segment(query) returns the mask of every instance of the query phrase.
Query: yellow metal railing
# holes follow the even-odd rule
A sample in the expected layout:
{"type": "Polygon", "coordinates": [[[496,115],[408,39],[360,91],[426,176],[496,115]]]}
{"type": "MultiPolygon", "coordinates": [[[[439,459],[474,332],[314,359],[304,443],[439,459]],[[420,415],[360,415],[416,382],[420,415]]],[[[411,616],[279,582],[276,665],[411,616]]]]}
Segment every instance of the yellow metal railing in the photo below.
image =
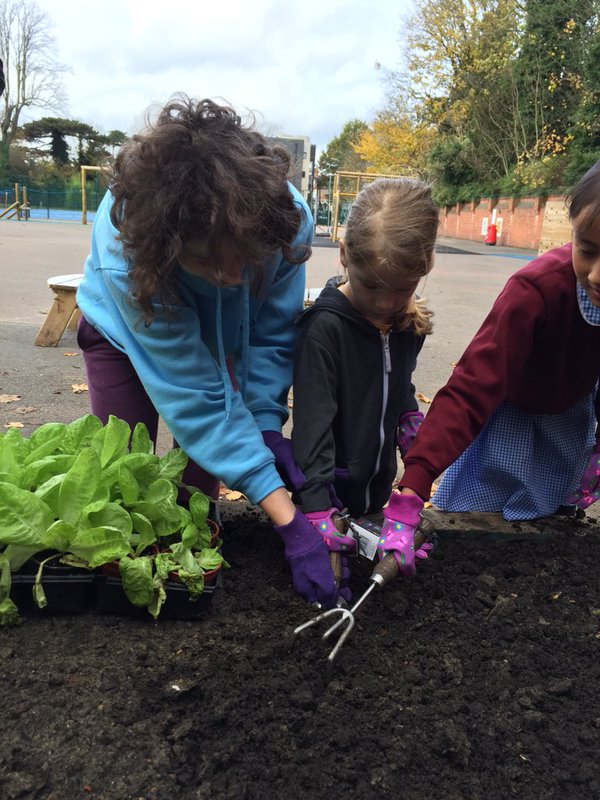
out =
{"type": "Polygon", "coordinates": [[[381,178],[398,178],[398,175],[352,172],[341,171],[336,173],[335,172],[332,192],[333,196],[332,207],[332,226],[331,241],[336,242],[338,238],[339,216],[341,199],[349,197],[354,198],[366,184],[381,178]]]}
{"type": "Polygon", "coordinates": [[[86,190],[87,172],[93,171],[104,172],[104,167],[84,165],[85,166],[81,166],[81,189],[82,209],[81,224],[87,224],[87,197],[86,190]]]}

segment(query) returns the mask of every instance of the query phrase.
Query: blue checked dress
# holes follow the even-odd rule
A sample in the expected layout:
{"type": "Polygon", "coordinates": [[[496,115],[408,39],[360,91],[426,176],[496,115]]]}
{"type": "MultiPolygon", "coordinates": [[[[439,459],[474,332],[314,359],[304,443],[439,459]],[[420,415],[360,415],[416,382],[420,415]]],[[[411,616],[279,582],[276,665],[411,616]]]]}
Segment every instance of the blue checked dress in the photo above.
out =
{"type": "MultiPolygon", "coordinates": [[[[566,496],[577,488],[595,443],[596,421],[594,403],[595,391],[562,414],[529,414],[506,402],[501,403],[479,435],[457,460],[447,469],[432,500],[434,505],[445,511],[468,511],[501,512],[506,520],[525,520],[553,514],[564,502],[566,496]]],[[[579,310],[590,325],[600,326],[600,309],[592,305],[582,287],[577,285],[579,310]]]]}

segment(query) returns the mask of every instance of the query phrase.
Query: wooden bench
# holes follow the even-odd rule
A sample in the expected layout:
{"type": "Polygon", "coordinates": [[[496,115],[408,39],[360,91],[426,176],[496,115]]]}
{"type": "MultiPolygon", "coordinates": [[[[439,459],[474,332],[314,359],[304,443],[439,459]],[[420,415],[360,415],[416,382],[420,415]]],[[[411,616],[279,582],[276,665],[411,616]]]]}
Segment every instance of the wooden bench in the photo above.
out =
{"type": "Polygon", "coordinates": [[[54,276],[48,279],[47,284],[54,294],[54,300],[36,337],[34,344],[43,347],[53,347],[57,346],[66,329],[75,331],[80,314],[76,299],[76,291],[83,277],[82,273],[54,276]]]}

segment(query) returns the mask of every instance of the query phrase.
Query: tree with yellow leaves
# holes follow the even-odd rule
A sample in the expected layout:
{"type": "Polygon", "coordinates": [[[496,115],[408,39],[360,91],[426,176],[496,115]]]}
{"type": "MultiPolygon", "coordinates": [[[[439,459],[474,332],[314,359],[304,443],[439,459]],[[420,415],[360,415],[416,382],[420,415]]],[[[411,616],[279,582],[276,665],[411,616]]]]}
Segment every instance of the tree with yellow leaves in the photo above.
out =
{"type": "Polygon", "coordinates": [[[435,133],[434,128],[423,123],[417,125],[408,114],[402,115],[395,114],[392,110],[387,109],[378,113],[369,129],[364,132],[354,148],[357,153],[368,165],[368,171],[382,174],[415,175],[422,175],[426,168],[426,157],[435,133]]]}

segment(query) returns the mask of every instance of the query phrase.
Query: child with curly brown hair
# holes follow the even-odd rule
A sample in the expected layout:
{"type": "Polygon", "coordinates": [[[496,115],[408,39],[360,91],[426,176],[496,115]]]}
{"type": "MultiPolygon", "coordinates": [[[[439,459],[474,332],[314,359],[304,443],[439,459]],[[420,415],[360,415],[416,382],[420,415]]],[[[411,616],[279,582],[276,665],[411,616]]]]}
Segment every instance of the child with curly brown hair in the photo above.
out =
{"type": "Polygon", "coordinates": [[[82,316],[77,339],[84,354],[93,413],[105,422],[111,413],[133,425],[144,421],[155,442],[159,415],[191,460],[183,479],[218,500],[219,479],[263,508],[283,540],[296,591],[306,599],[332,607],[338,598],[326,547],[312,525],[293,505],[277,469],[295,468],[280,431],[288,416],[287,395],[291,381],[295,329],[293,321],[303,305],[304,263],[310,256],[314,223],[304,199],[286,180],[290,160],[286,150],[271,144],[229,106],[179,96],[167,104],[148,128],[128,141],[119,152],[110,188],[100,206],[93,225],[91,248],[77,297],[82,316]]]}

